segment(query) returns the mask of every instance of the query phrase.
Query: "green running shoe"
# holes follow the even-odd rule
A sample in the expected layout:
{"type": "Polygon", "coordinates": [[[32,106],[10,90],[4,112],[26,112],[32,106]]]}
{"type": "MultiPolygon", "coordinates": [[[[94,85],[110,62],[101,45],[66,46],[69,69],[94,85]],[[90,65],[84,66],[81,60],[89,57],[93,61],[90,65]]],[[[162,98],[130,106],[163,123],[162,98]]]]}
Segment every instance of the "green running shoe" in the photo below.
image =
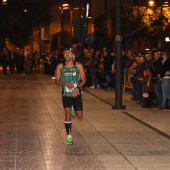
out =
{"type": "Polygon", "coordinates": [[[73,144],[73,140],[71,135],[69,135],[68,134],[66,143],[69,144],[73,144]]]}
{"type": "Polygon", "coordinates": [[[73,107],[71,109],[71,115],[73,118],[77,115],[76,114],[73,107]]]}

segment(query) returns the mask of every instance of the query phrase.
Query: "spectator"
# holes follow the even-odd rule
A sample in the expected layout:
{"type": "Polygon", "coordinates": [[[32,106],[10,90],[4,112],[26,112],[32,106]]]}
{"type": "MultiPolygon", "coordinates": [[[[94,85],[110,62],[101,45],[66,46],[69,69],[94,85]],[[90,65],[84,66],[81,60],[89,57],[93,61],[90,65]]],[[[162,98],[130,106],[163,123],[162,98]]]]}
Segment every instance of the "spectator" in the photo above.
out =
{"type": "Polygon", "coordinates": [[[161,83],[162,91],[162,106],[163,110],[165,110],[166,112],[167,109],[165,108],[166,104],[166,102],[168,99],[168,111],[170,107],[170,58],[169,58],[167,53],[165,52],[163,52],[162,55],[163,60],[162,61],[162,68],[160,74],[160,76],[162,80],[162,85],[161,83]]]}
{"type": "Polygon", "coordinates": [[[31,72],[32,62],[32,57],[30,52],[28,48],[25,54],[25,68],[27,73],[30,73],[31,72]]]}
{"type": "Polygon", "coordinates": [[[139,103],[139,101],[138,88],[137,90],[138,86],[137,73],[138,64],[136,60],[134,61],[133,61],[132,65],[129,69],[130,77],[130,79],[132,83],[133,89],[132,89],[133,91],[132,96],[133,94],[133,99],[135,103],[139,103]]]}
{"type": "Polygon", "coordinates": [[[49,56],[47,51],[45,51],[42,56],[44,69],[44,73],[45,75],[49,75],[49,56]]]}
{"type": "Polygon", "coordinates": [[[51,60],[51,69],[52,79],[55,79],[55,71],[57,66],[60,62],[59,56],[58,55],[58,51],[56,51],[52,53],[51,60]]]}
{"type": "Polygon", "coordinates": [[[16,64],[17,72],[20,73],[24,71],[24,63],[25,59],[24,58],[24,54],[22,49],[19,49],[18,52],[16,60],[16,64]]]}
{"type": "Polygon", "coordinates": [[[162,92],[161,83],[160,76],[160,72],[162,68],[162,57],[161,57],[159,52],[155,52],[154,54],[154,58],[153,65],[151,69],[152,77],[152,82],[154,87],[157,100],[157,105],[156,109],[161,110],[162,108],[161,103],[162,105],[162,92]]]}
{"type": "Polygon", "coordinates": [[[108,90],[111,88],[112,78],[113,78],[112,71],[113,58],[109,53],[108,51],[105,51],[103,55],[104,57],[103,67],[104,67],[105,78],[106,80],[105,89],[108,90]]]}
{"type": "Polygon", "coordinates": [[[141,80],[140,82],[138,78],[142,77],[144,75],[141,73],[141,69],[144,64],[145,60],[144,61],[144,57],[138,57],[137,60],[138,65],[137,66],[137,74],[136,72],[137,80],[137,93],[139,100],[139,104],[143,104],[144,100],[143,102],[142,86],[141,80]]]}
{"type": "Polygon", "coordinates": [[[146,55],[145,53],[145,61],[139,71],[139,76],[138,80],[141,81],[142,85],[142,89],[144,100],[145,98],[145,103],[141,106],[145,108],[151,107],[151,106],[153,103],[153,98],[154,98],[153,94],[154,93],[149,93],[149,86],[151,89],[151,77],[150,79],[151,75],[150,70],[153,64],[153,60],[152,55],[151,53],[147,53],[146,55]],[[148,95],[150,94],[150,96],[148,95]]]}
{"type": "Polygon", "coordinates": [[[10,51],[9,52],[9,63],[10,73],[16,72],[15,71],[15,66],[16,52],[15,54],[14,50],[10,51]]]}
{"type": "Polygon", "coordinates": [[[3,49],[2,56],[1,60],[3,68],[3,73],[6,74],[7,72],[7,67],[9,59],[10,54],[9,56],[9,51],[5,46],[3,49]]]}
{"type": "Polygon", "coordinates": [[[92,88],[97,88],[95,87],[100,88],[99,81],[98,81],[96,73],[97,73],[97,68],[98,70],[97,66],[97,62],[94,57],[91,53],[88,53],[88,57],[89,59],[87,63],[86,62],[85,66],[88,66],[90,75],[91,76],[92,86],[89,87],[92,88]]]}

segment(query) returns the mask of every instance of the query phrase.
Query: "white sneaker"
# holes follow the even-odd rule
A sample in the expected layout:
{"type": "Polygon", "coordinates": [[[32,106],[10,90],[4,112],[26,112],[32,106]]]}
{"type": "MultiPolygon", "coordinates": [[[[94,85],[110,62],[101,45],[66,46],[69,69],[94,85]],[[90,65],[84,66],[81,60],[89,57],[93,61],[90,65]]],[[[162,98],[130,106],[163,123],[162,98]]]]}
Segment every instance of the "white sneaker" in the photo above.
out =
{"type": "Polygon", "coordinates": [[[55,77],[50,78],[53,79],[55,79],[55,77]]]}
{"type": "Polygon", "coordinates": [[[90,86],[89,88],[96,88],[94,86],[90,86]]]}
{"type": "Polygon", "coordinates": [[[99,85],[97,85],[97,88],[101,88],[101,86],[99,85]]]}

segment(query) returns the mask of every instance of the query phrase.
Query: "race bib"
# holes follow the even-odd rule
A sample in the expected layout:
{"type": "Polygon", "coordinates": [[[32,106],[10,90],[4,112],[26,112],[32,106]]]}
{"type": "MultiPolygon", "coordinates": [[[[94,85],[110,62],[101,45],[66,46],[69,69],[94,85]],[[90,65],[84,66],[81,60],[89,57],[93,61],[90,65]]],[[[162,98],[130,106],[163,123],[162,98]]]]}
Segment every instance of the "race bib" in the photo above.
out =
{"type": "MultiPolygon", "coordinates": [[[[74,89],[69,89],[69,88],[65,86],[65,91],[67,92],[71,92],[75,89],[73,88],[74,89]]],[[[77,87],[77,83],[75,82],[73,83],[72,83],[74,87],[77,87]]]]}

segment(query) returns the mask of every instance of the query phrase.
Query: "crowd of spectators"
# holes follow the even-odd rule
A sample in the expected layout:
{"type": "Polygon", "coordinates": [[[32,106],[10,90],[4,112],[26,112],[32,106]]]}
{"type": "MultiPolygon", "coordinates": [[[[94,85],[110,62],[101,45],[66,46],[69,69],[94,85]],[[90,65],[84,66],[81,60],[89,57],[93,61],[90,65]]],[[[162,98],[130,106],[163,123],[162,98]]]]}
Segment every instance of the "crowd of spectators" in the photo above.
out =
{"type": "MultiPolygon", "coordinates": [[[[127,76],[130,76],[130,81],[132,85],[132,102],[139,104],[144,108],[149,108],[166,111],[170,111],[170,62],[169,53],[166,51],[158,52],[160,51],[144,51],[146,52],[139,51],[135,53],[130,50],[126,51],[128,52],[122,51],[122,68],[120,68],[122,71],[122,80],[125,81],[127,76]]],[[[115,72],[116,74],[115,66],[116,62],[115,61],[116,55],[114,51],[110,52],[107,48],[103,48],[102,52],[98,50],[96,52],[92,49],[89,50],[87,49],[84,50],[84,55],[82,61],[85,69],[87,80],[87,87],[92,88],[102,88],[106,90],[109,90],[114,87],[115,81],[115,72]]],[[[121,87],[123,88],[124,83],[121,87]]]]}
{"type": "Polygon", "coordinates": [[[83,63],[87,79],[87,87],[92,88],[104,88],[107,90],[111,90],[109,89],[114,88],[114,68],[115,58],[115,54],[113,51],[112,53],[107,50],[107,48],[103,48],[103,50],[101,51],[97,50],[96,53],[93,49],[87,50],[89,49],[84,49],[84,54],[82,58],[82,63],[83,63]]]}
{"type": "MultiPolygon", "coordinates": [[[[161,52],[155,51],[149,51],[145,52],[139,51],[135,53],[130,50],[126,52],[122,50],[122,67],[120,68],[122,71],[122,80],[125,81],[125,77],[130,77],[130,81],[132,85],[132,102],[139,104],[145,108],[150,108],[162,110],[169,110],[170,104],[170,61],[169,54],[165,51],[161,52]]],[[[32,53],[27,49],[24,53],[22,49],[18,49],[15,51],[11,51],[5,47],[4,48],[0,57],[4,75],[7,74],[7,67],[9,67],[10,74],[15,72],[20,73],[25,72],[29,73],[34,72],[52,76],[51,79],[55,79],[55,74],[56,66],[64,61],[64,59],[62,51],[58,50],[50,52],[45,51],[41,56],[37,50],[32,53]]],[[[116,55],[114,51],[109,51],[105,46],[102,50],[84,49],[83,54],[80,59],[75,49],[74,53],[75,55],[74,57],[76,61],[80,61],[83,64],[87,80],[86,87],[96,89],[94,88],[99,88],[107,90],[114,88],[115,82],[115,72],[116,74],[115,66],[116,62],[115,61],[116,55]]]]}
{"type": "Polygon", "coordinates": [[[51,75],[53,79],[55,75],[55,69],[58,64],[64,60],[62,55],[63,54],[58,51],[53,51],[50,53],[46,51],[45,51],[41,56],[39,52],[35,50],[35,51],[32,52],[28,49],[27,48],[24,52],[22,49],[10,50],[6,47],[5,46],[1,52],[0,59],[0,65],[2,66],[2,70],[3,74],[7,74],[8,69],[10,74],[15,73],[24,73],[22,72],[29,73],[42,73],[40,74],[51,75]]]}
{"type": "Polygon", "coordinates": [[[130,74],[130,79],[132,83],[133,90],[133,94],[132,101],[133,101],[142,105],[142,107],[147,108],[151,108],[161,110],[169,110],[170,104],[170,61],[169,54],[165,51],[161,52],[161,53],[157,51],[151,52],[153,51],[149,51],[144,54],[140,52],[139,54],[134,56],[132,60],[131,65],[126,68],[128,70],[128,74],[130,74]]]}

